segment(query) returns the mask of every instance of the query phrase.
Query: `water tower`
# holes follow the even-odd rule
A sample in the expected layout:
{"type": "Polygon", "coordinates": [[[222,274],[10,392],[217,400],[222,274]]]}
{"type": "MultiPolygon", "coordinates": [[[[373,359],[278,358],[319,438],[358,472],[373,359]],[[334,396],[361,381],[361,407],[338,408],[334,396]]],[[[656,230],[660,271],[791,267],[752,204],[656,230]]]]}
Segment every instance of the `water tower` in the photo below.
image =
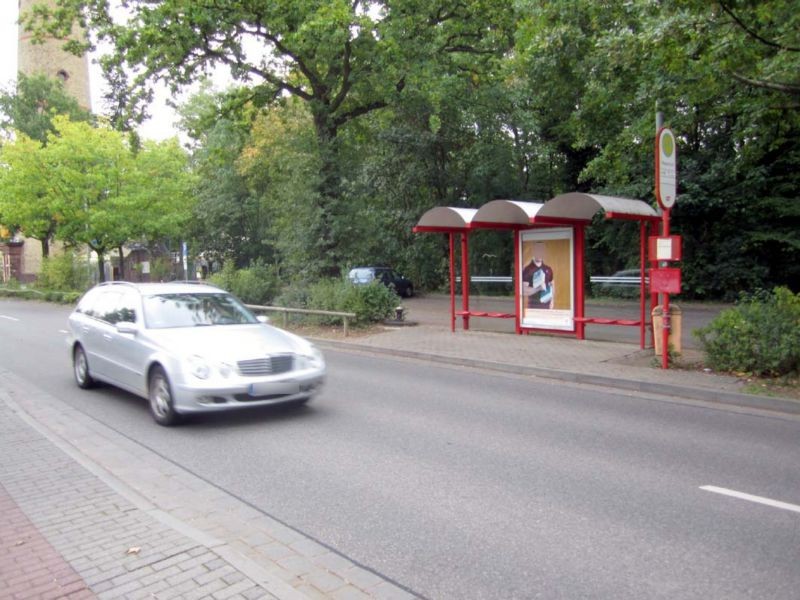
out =
{"type": "MultiPolygon", "coordinates": [[[[91,109],[88,54],[81,57],[76,56],[63,49],[64,41],[51,38],[45,39],[43,43],[33,43],[31,34],[20,25],[18,45],[18,71],[27,75],[42,74],[48,77],[61,80],[67,92],[75,98],[81,107],[91,109]]],[[[20,21],[36,5],[45,5],[55,9],[56,5],[55,0],[19,0],[19,9],[20,21]]],[[[84,35],[76,26],[72,35],[78,39],[84,35]]]]}

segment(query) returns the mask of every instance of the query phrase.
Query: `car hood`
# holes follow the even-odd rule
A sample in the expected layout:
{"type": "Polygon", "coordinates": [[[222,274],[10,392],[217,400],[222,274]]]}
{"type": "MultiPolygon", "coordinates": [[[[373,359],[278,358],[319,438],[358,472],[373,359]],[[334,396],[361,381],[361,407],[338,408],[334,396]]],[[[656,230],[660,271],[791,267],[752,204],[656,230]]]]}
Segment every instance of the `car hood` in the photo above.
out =
{"type": "Polygon", "coordinates": [[[148,330],[148,334],[156,344],[171,353],[188,356],[196,355],[221,361],[232,361],[243,360],[270,355],[287,353],[308,354],[312,344],[295,335],[265,324],[253,324],[251,325],[227,325],[148,330]]]}

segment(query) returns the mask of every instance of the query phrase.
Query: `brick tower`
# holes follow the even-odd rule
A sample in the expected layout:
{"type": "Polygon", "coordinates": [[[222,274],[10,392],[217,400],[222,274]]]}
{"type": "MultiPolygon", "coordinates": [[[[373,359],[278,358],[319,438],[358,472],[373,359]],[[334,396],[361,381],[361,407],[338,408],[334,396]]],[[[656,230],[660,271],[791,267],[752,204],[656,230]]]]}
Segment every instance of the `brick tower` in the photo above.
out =
{"type": "MultiPolygon", "coordinates": [[[[42,74],[52,78],[57,78],[63,81],[66,91],[76,99],[83,108],[90,109],[91,105],[88,55],[79,57],[63,50],[63,40],[47,39],[41,44],[32,44],[31,35],[20,25],[19,30],[18,53],[18,71],[27,75],[42,74]]],[[[42,4],[55,7],[55,0],[19,0],[19,14],[21,19],[29,12],[34,5],[42,4]]],[[[76,28],[73,33],[77,37],[84,35],[76,28]]]]}

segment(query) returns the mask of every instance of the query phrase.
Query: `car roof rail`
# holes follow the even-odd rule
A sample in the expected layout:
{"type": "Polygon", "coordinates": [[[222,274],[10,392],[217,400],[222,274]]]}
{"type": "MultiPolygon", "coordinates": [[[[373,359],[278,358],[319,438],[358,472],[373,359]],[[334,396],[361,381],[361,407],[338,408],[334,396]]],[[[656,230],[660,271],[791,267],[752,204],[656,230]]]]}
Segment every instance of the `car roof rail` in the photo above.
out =
{"type": "Polygon", "coordinates": [[[204,285],[209,287],[213,287],[219,289],[223,289],[217,285],[213,283],[203,280],[183,280],[175,279],[177,280],[172,280],[164,283],[183,284],[200,285],[204,285]]]}
{"type": "Polygon", "coordinates": [[[127,285],[136,288],[137,284],[133,282],[121,280],[115,280],[113,281],[107,281],[101,282],[97,285],[102,286],[123,285],[127,285]]]}

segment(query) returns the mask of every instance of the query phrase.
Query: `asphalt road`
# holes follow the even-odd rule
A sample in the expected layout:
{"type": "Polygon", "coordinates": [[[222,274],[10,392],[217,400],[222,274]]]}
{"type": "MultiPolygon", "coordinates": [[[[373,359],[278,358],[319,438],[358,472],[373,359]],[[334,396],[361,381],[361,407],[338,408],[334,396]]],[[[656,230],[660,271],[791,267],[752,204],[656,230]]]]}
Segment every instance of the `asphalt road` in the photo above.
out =
{"type": "Polygon", "coordinates": [[[62,332],[68,308],[0,299],[0,359],[4,367],[161,455],[423,597],[434,599],[593,598],[792,598],[800,587],[797,563],[800,540],[800,421],[633,396],[585,387],[552,385],[538,380],[344,352],[328,352],[329,380],[321,397],[303,410],[253,410],[228,416],[196,418],[175,430],[154,426],[144,401],[110,388],[82,392],[73,385],[62,332]]]}

